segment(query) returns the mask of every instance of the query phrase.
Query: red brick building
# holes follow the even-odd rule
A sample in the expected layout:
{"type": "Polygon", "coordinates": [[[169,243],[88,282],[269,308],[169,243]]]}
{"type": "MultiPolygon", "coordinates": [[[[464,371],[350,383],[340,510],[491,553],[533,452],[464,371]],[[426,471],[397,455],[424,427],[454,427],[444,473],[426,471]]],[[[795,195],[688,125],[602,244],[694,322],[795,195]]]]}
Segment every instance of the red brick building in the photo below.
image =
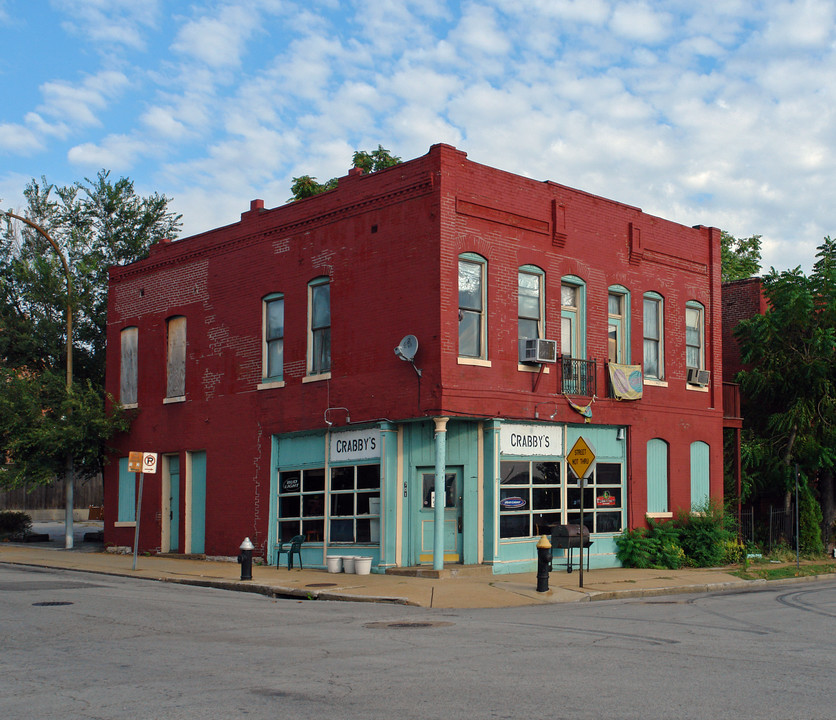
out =
{"type": "Polygon", "coordinates": [[[559,524],[583,522],[592,531],[591,563],[600,567],[616,565],[614,538],[621,530],[722,495],[722,357],[719,230],[680,226],[632,207],[550,182],[540,182],[471,162],[453,146],[435,145],[427,155],[368,176],[353,170],[331,192],[269,210],[256,199],[238,223],[154,248],[146,261],[111,269],[108,328],[108,390],[137,414],[105,476],[105,541],[133,545],[136,479],[126,464],[129,450],[160,453],[159,472],[144,482],[139,549],[233,556],[246,535],[274,563],[278,541],[302,534],[304,565],[324,566],[326,555],[370,554],[376,569],[441,562],[491,565],[496,573],[533,569],[538,535],[559,524]],[[582,496],[566,458],[579,436],[594,450],[596,460],[582,496]]]}

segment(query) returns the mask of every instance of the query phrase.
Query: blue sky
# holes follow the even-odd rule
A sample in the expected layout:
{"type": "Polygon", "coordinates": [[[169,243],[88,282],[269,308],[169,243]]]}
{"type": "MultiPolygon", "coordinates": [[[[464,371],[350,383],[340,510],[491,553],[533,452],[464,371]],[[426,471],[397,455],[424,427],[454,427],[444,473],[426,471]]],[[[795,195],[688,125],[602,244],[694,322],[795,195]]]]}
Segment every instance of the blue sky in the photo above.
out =
{"type": "Polygon", "coordinates": [[[256,197],[272,208],[287,201],[293,177],[309,173],[322,180],[347,173],[353,150],[386,147],[406,160],[425,154],[432,143],[447,142],[465,151],[470,159],[540,180],[548,179],[623,202],[685,225],[714,225],[739,236],[763,235],[764,269],[810,268],[822,236],[836,234],[836,0],[617,1],[609,0],[256,0],[179,2],[159,0],[0,0],[0,206],[21,209],[25,183],[43,175],[58,186],[92,176],[101,168],[133,179],[139,193],[164,193],[184,219],[184,236],[235,221],[256,197]]]}

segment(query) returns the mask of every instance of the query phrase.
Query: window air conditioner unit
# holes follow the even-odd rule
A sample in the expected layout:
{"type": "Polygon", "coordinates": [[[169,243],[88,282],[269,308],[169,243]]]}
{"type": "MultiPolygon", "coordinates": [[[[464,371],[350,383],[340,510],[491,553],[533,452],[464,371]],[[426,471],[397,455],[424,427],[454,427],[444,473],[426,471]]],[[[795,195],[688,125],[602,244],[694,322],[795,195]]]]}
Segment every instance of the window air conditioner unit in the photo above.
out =
{"type": "Polygon", "coordinates": [[[688,384],[696,385],[704,387],[709,383],[710,377],[710,373],[709,371],[696,368],[688,368],[687,380],[688,384]]]}
{"type": "Polygon", "coordinates": [[[557,359],[557,354],[556,341],[552,340],[535,338],[519,339],[519,356],[520,362],[527,363],[555,363],[557,359]]]}

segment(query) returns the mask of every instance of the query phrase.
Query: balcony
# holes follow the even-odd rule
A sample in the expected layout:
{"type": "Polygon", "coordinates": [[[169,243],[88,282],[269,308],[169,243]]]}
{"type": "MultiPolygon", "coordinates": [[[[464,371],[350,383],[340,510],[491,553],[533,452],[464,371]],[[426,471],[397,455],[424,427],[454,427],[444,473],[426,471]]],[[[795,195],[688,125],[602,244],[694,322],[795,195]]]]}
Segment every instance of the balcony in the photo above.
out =
{"type": "Polygon", "coordinates": [[[558,363],[561,375],[560,382],[561,389],[564,394],[586,396],[591,397],[597,394],[596,373],[596,360],[585,360],[562,356],[558,363]]]}

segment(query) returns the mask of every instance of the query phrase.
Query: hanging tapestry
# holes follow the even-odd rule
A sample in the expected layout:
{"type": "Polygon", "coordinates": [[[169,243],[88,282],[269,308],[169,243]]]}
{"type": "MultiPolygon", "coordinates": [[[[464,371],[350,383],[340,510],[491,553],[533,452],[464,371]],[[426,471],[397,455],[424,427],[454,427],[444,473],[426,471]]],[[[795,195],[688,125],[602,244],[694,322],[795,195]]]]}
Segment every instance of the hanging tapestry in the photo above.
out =
{"type": "Polygon", "coordinates": [[[613,395],[617,400],[636,400],[642,398],[643,388],[643,381],[641,365],[632,365],[618,364],[610,362],[608,365],[613,395]]]}

